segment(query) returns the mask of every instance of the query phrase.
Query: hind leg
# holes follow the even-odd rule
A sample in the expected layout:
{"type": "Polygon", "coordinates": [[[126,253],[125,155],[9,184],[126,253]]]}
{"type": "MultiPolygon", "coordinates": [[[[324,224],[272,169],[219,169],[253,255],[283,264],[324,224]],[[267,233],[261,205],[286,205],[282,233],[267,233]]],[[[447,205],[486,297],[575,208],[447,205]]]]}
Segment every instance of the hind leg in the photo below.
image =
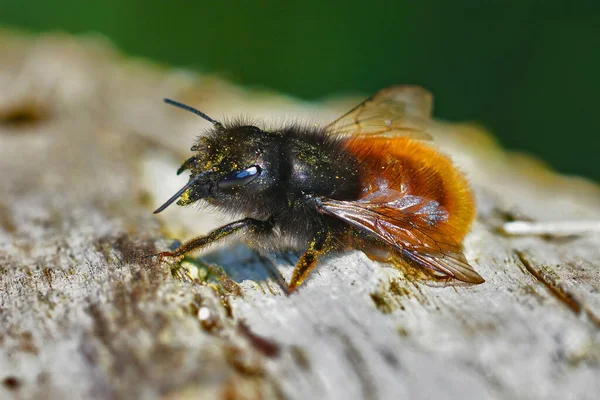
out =
{"type": "Polygon", "coordinates": [[[318,232],[310,243],[309,247],[305,253],[301,256],[294,269],[291,280],[288,286],[288,293],[290,293],[297,289],[305,280],[316,265],[318,257],[326,253],[331,250],[331,233],[328,229],[323,229],[318,232]]]}

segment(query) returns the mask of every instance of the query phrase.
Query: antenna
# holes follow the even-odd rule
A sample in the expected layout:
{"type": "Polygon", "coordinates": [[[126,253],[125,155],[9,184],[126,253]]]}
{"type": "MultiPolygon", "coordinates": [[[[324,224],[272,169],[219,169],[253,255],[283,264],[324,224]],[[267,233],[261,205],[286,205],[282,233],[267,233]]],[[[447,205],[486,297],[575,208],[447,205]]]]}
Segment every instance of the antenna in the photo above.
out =
{"type": "Polygon", "coordinates": [[[188,111],[197,115],[210,122],[217,128],[222,131],[223,125],[218,121],[214,120],[204,113],[192,107],[176,101],[167,98],[163,98],[164,102],[168,104],[188,111]]]}
{"type": "Polygon", "coordinates": [[[182,188],[174,195],[161,206],[152,213],[157,214],[161,212],[180,197],[185,191],[197,182],[198,182],[200,175],[197,176],[191,180],[182,188]]]}

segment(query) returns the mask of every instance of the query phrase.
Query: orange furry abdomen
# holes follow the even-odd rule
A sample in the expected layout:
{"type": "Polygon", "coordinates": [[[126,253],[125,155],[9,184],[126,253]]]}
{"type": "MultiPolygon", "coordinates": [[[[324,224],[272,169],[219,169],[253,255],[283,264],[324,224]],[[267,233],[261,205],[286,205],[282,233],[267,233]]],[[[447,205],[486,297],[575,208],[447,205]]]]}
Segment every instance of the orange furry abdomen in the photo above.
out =
{"type": "Polygon", "coordinates": [[[450,158],[422,142],[403,137],[393,138],[378,137],[374,138],[359,138],[347,139],[346,148],[358,160],[360,172],[359,176],[362,190],[361,197],[365,196],[384,185],[391,189],[398,191],[403,195],[413,195],[436,201],[448,212],[448,220],[441,225],[440,229],[446,228],[448,232],[457,242],[461,242],[464,237],[468,232],[475,216],[475,202],[467,181],[453,164],[450,158]]]}

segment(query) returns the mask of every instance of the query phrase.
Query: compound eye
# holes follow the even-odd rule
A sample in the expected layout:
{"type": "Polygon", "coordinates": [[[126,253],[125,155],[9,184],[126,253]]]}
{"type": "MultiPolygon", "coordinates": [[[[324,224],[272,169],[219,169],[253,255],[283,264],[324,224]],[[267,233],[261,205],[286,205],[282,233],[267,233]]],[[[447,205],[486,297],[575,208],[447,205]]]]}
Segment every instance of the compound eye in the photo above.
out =
{"type": "Polygon", "coordinates": [[[217,183],[218,189],[224,191],[243,186],[248,184],[256,179],[260,175],[261,169],[259,166],[251,166],[251,167],[238,171],[234,171],[228,174],[217,183]]]}

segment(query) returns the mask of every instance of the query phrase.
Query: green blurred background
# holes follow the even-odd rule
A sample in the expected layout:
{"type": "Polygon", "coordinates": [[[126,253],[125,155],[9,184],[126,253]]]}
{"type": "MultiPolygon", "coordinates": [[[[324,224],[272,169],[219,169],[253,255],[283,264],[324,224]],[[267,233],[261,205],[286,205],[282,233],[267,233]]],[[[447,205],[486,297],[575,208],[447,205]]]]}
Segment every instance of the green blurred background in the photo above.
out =
{"type": "Polygon", "coordinates": [[[216,73],[244,85],[267,87],[308,99],[346,92],[369,94],[385,86],[396,83],[420,84],[432,91],[436,98],[435,116],[450,120],[475,120],[493,130],[504,146],[536,154],[562,172],[588,176],[600,182],[600,169],[597,160],[600,149],[600,118],[596,107],[600,93],[600,1],[401,0],[393,2],[356,1],[332,2],[310,0],[237,2],[219,1],[153,0],[57,1],[31,0],[27,2],[0,0],[0,25],[37,31],[62,30],[75,33],[96,32],[104,34],[129,54],[150,58],[169,64],[216,73]]]}

